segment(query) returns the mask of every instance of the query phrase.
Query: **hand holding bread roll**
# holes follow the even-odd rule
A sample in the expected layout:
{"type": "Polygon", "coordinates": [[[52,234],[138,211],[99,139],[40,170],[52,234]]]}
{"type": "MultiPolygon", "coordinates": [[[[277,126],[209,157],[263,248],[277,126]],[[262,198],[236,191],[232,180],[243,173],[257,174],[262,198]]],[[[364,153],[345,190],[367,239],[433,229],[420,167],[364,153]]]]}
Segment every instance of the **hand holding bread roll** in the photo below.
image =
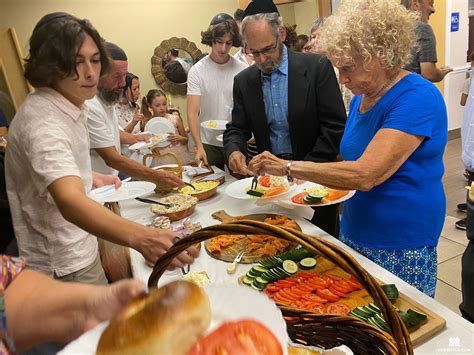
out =
{"type": "Polygon", "coordinates": [[[97,355],[108,354],[162,354],[185,355],[209,326],[211,318],[211,312],[208,297],[200,287],[190,282],[184,281],[175,281],[160,288],[152,290],[149,295],[133,301],[112,320],[100,338],[97,350],[97,355]]]}

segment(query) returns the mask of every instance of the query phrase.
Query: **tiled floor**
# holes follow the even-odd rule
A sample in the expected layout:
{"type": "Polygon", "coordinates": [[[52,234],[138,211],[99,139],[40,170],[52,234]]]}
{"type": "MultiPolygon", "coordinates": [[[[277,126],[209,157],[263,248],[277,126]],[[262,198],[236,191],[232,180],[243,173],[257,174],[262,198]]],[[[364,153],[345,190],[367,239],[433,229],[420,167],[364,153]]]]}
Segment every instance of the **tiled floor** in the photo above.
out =
{"type": "Polygon", "coordinates": [[[447,200],[447,214],[442,234],[438,246],[438,280],[435,299],[460,315],[458,307],[462,299],[461,286],[461,258],[467,244],[466,232],[456,229],[454,224],[460,218],[466,216],[456,210],[456,205],[461,202],[465,202],[465,194],[464,185],[466,182],[462,175],[464,169],[461,162],[460,143],[460,139],[449,140],[445,155],[445,174],[443,179],[447,200]]]}

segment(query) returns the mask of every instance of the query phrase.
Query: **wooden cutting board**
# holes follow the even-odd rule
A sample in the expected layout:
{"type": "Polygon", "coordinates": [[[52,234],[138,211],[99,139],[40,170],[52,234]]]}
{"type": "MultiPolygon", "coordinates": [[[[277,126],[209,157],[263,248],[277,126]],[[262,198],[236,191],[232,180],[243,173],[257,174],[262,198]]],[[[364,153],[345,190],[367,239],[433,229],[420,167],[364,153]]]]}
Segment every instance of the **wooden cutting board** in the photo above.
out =
{"type": "MultiPolygon", "coordinates": [[[[446,328],[446,323],[445,319],[409,297],[401,292],[399,298],[393,303],[396,307],[403,311],[410,309],[426,314],[428,318],[427,322],[410,332],[411,341],[414,346],[421,343],[428,338],[446,328]]],[[[360,291],[352,292],[349,298],[342,298],[339,302],[344,303],[353,308],[360,306],[364,306],[374,301],[365,289],[360,291]]],[[[318,262],[316,267],[313,271],[320,273],[330,272],[332,274],[347,277],[351,276],[340,268],[328,260],[318,256],[318,262]]]]}

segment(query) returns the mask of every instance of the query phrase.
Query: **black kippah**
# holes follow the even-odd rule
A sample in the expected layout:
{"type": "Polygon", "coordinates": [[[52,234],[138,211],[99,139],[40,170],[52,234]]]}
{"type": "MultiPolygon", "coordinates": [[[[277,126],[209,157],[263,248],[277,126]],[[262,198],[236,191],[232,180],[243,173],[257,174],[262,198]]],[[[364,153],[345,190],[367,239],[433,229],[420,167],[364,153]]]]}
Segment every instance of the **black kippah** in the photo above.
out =
{"type": "Polygon", "coordinates": [[[216,25],[221,23],[227,20],[233,20],[233,17],[226,13],[220,13],[216,15],[215,15],[212,20],[211,19],[210,25],[216,25]]]}
{"type": "Polygon", "coordinates": [[[276,6],[273,2],[272,0],[253,0],[253,1],[249,3],[249,4],[245,10],[245,17],[248,16],[257,14],[262,13],[279,13],[279,12],[276,6]]]}
{"type": "Polygon", "coordinates": [[[75,18],[75,17],[65,12],[53,12],[55,13],[50,13],[42,17],[36,25],[33,31],[33,32],[39,28],[52,21],[63,18],[71,18],[71,19],[75,18]]]}
{"type": "Polygon", "coordinates": [[[105,44],[109,52],[111,57],[113,60],[122,61],[127,61],[128,59],[124,50],[115,44],[111,42],[106,42],[105,44]]]}

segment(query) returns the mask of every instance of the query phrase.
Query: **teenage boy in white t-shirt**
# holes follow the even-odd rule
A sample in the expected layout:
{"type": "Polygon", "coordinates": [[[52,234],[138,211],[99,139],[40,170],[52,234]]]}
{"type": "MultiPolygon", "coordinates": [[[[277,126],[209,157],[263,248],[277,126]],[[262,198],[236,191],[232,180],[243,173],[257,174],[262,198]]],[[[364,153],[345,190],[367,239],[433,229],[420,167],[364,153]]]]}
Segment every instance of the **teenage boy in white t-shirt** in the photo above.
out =
{"type": "Polygon", "coordinates": [[[222,13],[215,16],[211,21],[209,28],[201,34],[202,38],[200,42],[211,47],[211,53],[202,59],[191,68],[188,74],[187,87],[187,114],[189,127],[196,147],[195,161],[224,168],[225,158],[223,152],[223,144],[217,140],[212,130],[200,127],[200,123],[210,120],[223,120],[230,121],[233,104],[232,91],[233,93],[233,77],[248,66],[229,55],[231,47],[240,47],[240,38],[238,28],[233,18],[229,14],[222,13]]]}

